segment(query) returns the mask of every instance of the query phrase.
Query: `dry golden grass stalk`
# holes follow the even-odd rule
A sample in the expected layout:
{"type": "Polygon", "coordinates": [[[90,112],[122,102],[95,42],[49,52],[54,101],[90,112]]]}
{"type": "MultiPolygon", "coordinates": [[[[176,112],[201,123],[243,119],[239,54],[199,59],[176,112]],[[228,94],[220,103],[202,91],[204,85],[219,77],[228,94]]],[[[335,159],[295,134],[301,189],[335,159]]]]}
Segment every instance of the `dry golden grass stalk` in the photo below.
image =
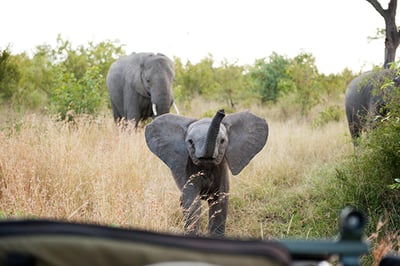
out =
{"type": "MultiPolygon", "coordinates": [[[[183,232],[183,223],[179,200],[180,194],[166,165],[150,152],[145,144],[143,127],[136,131],[124,130],[114,124],[109,113],[94,120],[84,117],[78,117],[74,125],[56,121],[44,115],[26,115],[16,122],[1,120],[0,131],[0,198],[2,205],[0,216],[5,217],[39,217],[91,222],[111,225],[133,227],[158,231],[183,232]]],[[[296,117],[283,121],[276,117],[270,117],[268,109],[255,107],[250,111],[266,118],[269,124],[270,134],[266,146],[238,176],[232,178],[231,193],[232,202],[228,214],[227,235],[266,238],[271,236],[280,237],[291,233],[290,221],[265,211],[266,207],[276,208],[286,200],[289,195],[298,194],[306,195],[311,192],[316,181],[310,176],[310,172],[319,167],[337,160],[352,151],[352,145],[349,138],[345,121],[333,122],[315,130],[307,120],[296,117]],[[277,223],[282,225],[281,229],[276,227],[277,223]]],[[[199,105],[193,112],[184,115],[198,117],[208,111],[207,106],[199,105]]],[[[312,204],[310,196],[310,202],[301,202],[306,206],[312,204]]]]}

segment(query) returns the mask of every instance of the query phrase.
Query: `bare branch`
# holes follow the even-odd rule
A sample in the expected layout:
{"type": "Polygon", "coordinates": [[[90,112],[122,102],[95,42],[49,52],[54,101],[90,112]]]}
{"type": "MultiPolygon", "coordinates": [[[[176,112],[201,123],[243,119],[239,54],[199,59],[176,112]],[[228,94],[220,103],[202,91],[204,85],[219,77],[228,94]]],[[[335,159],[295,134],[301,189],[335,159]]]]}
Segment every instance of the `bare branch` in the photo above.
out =
{"type": "MultiPolygon", "coordinates": [[[[365,0],[368,2],[377,10],[379,14],[381,14],[384,18],[385,16],[385,11],[382,7],[380,3],[376,0],[365,0]]],[[[397,0],[395,1],[397,4],[397,0]]],[[[391,1],[392,3],[392,0],[391,1]]]]}

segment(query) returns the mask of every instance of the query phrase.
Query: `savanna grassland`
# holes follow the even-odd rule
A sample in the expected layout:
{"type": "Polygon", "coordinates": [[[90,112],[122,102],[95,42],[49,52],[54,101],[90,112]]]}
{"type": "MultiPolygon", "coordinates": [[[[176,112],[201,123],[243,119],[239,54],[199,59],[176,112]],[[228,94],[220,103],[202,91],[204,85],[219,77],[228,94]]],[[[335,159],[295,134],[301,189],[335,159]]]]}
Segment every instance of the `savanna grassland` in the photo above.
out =
{"type": "MultiPolygon", "coordinates": [[[[344,114],[344,91],[351,80],[359,74],[345,68],[341,73],[326,75],[318,72],[315,56],[305,51],[292,58],[273,53],[251,65],[241,66],[227,61],[215,62],[211,54],[196,64],[174,57],[175,72],[174,97],[183,115],[198,118],[214,115],[217,110],[224,108],[227,114],[246,109],[266,119],[269,125],[269,138],[264,148],[238,176],[232,176],[226,235],[232,237],[264,239],[311,238],[334,238],[338,233],[339,212],[346,206],[355,206],[370,218],[366,230],[373,247],[371,254],[376,265],[384,254],[391,252],[400,255],[400,237],[398,226],[400,219],[400,125],[398,101],[394,100],[387,116],[377,120],[379,125],[362,137],[357,150],[353,148],[344,114]]],[[[118,58],[126,54],[121,44],[108,41],[74,47],[70,41],[58,36],[56,48],[40,44],[31,57],[27,53],[15,54],[8,48],[0,52],[0,112],[0,219],[23,218],[44,218],[92,223],[173,233],[183,233],[183,221],[179,192],[167,166],[149,151],[145,142],[143,127],[137,131],[125,130],[115,125],[111,114],[108,91],[105,82],[110,65],[118,58]]],[[[203,207],[201,233],[206,234],[207,209],[203,207]]]]}
{"type": "MultiPolygon", "coordinates": [[[[183,232],[183,217],[179,202],[180,194],[167,166],[149,151],[145,142],[143,127],[136,132],[124,130],[115,125],[109,109],[95,119],[83,116],[77,117],[75,123],[58,121],[53,117],[38,113],[19,114],[2,108],[0,118],[0,219],[23,218],[43,218],[99,224],[179,234],[183,232]]],[[[319,126],[315,124],[318,115],[303,116],[293,111],[283,110],[279,105],[274,107],[247,106],[238,110],[246,109],[266,119],[269,125],[269,136],[266,146],[238,176],[231,176],[231,186],[226,235],[230,237],[265,239],[277,239],[296,238],[301,239],[326,238],[333,239],[338,233],[338,220],[341,209],[348,205],[357,205],[357,197],[365,195],[363,183],[359,191],[353,193],[354,187],[365,182],[361,179],[339,182],[338,177],[343,165],[354,153],[343,112],[339,121],[331,121],[319,126]],[[346,194],[351,194],[350,200],[346,199],[346,194]],[[347,183],[353,185],[346,189],[347,183]]],[[[377,265],[384,254],[398,252],[400,240],[399,233],[386,228],[387,217],[397,219],[397,209],[370,224],[367,233],[374,251],[366,259],[366,265],[377,265]]],[[[191,109],[181,111],[185,116],[200,117],[219,109],[219,104],[194,98],[191,109]]],[[[203,203],[201,232],[207,233],[207,206],[203,203]]],[[[324,106],[317,106],[310,114],[317,114],[324,106]]],[[[367,214],[375,213],[376,209],[362,209],[367,214]]]]}
{"type": "MultiPolygon", "coordinates": [[[[95,120],[79,116],[75,124],[55,121],[52,117],[35,113],[10,116],[4,109],[1,116],[0,155],[1,217],[16,217],[48,218],[95,223],[177,233],[184,232],[179,200],[180,194],[167,167],[148,150],[144,138],[144,128],[132,133],[115,126],[110,112],[105,112],[95,120]]],[[[267,145],[238,176],[231,176],[231,196],[226,235],[231,236],[262,238],[309,237],[330,237],[336,234],[337,216],[342,206],[333,206],[330,212],[319,213],[317,207],[321,204],[327,204],[322,194],[329,180],[323,173],[333,171],[332,165],[353,151],[344,117],[339,122],[332,122],[320,127],[311,126],[310,119],[299,116],[284,119],[280,117],[280,109],[276,109],[255,107],[246,108],[267,120],[270,130],[267,145]]],[[[205,112],[218,109],[218,104],[193,101],[192,109],[184,112],[186,116],[199,117],[205,112]]],[[[207,208],[203,208],[203,221],[207,220],[207,208]]],[[[205,222],[203,232],[207,232],[205,222]]]]}

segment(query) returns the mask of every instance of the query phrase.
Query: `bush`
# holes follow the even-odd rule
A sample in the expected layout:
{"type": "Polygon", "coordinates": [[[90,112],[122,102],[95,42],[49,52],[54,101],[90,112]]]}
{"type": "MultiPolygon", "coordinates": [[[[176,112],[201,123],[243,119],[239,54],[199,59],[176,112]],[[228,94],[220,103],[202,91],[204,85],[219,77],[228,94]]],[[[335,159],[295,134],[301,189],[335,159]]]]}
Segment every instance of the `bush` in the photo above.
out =
{"type": "Polygon", "coordinates": [[[350,156],[337,171],[336,177],[339,182],[343,203],[353,205],[367,212],[370,219],[370,224],[369,233],[373,230],[375,225],[383,218],[388,219],[388,227],[393,231],[397,229],[400,222],[400,190],[397,185],[400,171],[400,117],[392,113],[385,117],[375,129],[362,139],[354,155],[350,156]]]}
{"type": "Polygon", "coordinates": [[[100,87],[104,77],[99,72],[98,67],[90,67],[79,81],[75,78],[74,74],[66,72],[63,68],[59,68],[55,76],[55,86],[51,93],[52,107],[52,111],[58,113],[60,120],[64,120],[73,121],[75,115],[83,114],[96,115],[103,103],[100,87]]]}
{"type": "Polygon", "coordinates": [[[318,114],[317,118],[314,119],[313,123],[313,127],[323,126],[328,123],[332,121],[336,121],[336,122],[340,121],[340,120],[344,113],[341,107],[337,105],[333,105],[335,106],[329,106],[318,114]]]}
{"type": "Polygon", "coordinates": [[[20,73],[16,64],[12,60],[11,53],[8,48],[0,52],[0,98],[6,99],[6,100],[11,98],[13,94],[17,87],[20,77],[20,73]]]}

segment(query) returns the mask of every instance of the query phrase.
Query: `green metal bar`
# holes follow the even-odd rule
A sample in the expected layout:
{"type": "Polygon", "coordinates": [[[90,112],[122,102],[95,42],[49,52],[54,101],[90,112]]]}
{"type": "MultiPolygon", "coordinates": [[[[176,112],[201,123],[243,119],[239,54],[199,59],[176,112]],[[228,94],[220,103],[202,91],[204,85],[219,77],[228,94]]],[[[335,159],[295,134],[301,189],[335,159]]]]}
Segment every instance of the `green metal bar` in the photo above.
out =
{"type": "Polygon", "coordinates": [[[339,259],[343,266],[356,266],[360,265],[360,257],[370,251],[369,243],[364,240],[363,236],[366,223],[366,219],[362,213],[351,208],[344,208],[340,214],[339,227],[339,235],[338,240],[279,240],[288,250],[294,261],[299,260],[303,260],[320,261],[327,260],[333,256],[338,256],[339,259]]]}
{"type": "Polygon", "coordinates": [[[322,256],[335,254],[350,255],[358,255],[368,253],[369,249],[369,245],[367,243],[359,241],[338,241],[336,242],[332,241],[314,240],[316,241],[309,240],[305,241],[297,240],[281,240],[280,242],[288,249],[291,254],[297,254],[316,255],[321,254],[322,256]]]}

